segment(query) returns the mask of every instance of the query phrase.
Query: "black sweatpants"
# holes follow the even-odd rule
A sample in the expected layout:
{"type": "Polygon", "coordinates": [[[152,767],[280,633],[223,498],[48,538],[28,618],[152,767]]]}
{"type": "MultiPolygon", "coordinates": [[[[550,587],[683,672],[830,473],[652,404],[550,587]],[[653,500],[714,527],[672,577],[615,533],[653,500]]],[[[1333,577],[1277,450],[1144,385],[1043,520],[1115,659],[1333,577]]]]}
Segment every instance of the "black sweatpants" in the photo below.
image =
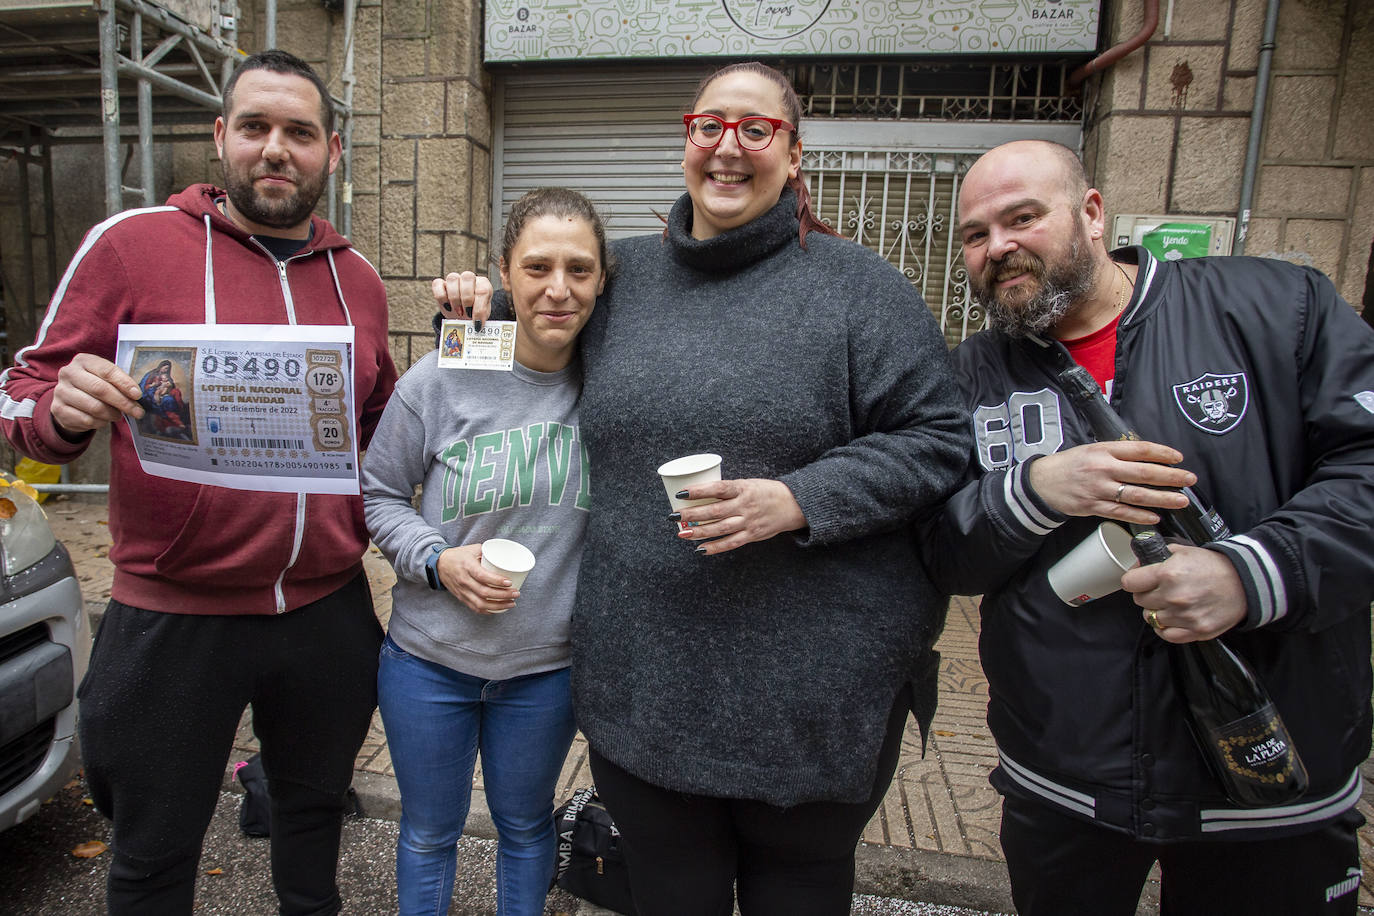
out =
{"type": "Polygon", "coordinates": [[[1211,840],[1150,844],[1060,813],[1047,806],[1009,797],[1003,803],[1001,839],[1011,879],[1013,900],[1020,916],[1133,916],[1150,869],[1157,860],[1161,869],[1161,916],[1355,916],[1361,867],[1356,832],[1365,819],[1353,809],[1311,832],[1295,836],[1263,840],[1211,840]]]}
{"type": "Polygon", "coordinates": [[[97,808],[113,821],[113,854],[107,888],[111,916],[178,916],[191,913],[202,840],[216,804],[240,716],[250,704],[271,793],[271,869],[283,916],[330,916],[341,908],[335,877],[344,798],[376,704],[376,675],[382,631],[376,619],[365,575],[361,574],[345,587],[311,604],[281,615],[188,615],[148,611],[111,601],[97,633],[88,672],[80,687],[79,733],[88,784],[97,808]]]}
{"type": "Polygon", "coordinates": [[[597,790],[620,831],[638,916],[730,916],[736,893],[741,916],[834,916],[851,912],[856,844],[883,797],[895,772],[910,701],[907,690],[900,693],[890,715],[871,796],[860,803],[811,802],[784,809],[758,801],[721,798],[670,791],[641,780],[591,750],[589,760],[597,790]]]}

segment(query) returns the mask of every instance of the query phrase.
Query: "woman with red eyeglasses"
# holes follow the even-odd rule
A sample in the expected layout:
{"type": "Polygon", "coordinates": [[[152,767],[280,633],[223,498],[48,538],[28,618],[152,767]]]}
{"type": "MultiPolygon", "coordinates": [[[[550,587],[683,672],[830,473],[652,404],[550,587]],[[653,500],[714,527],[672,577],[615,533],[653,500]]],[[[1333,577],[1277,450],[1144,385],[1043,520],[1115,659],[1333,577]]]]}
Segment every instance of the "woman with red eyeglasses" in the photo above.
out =
{"type": "MultiPolygon", "coordinates": [[[[935,706],[936,639],[947,602],[928,582],[905,526],[915,514],[939,501],[961,479],[969,431],[937,325],[910,281],[878,255],[836,235],[812,214],[801,171],[800,102],[784,75],[755,62],[719,70],[702,83],[685,121],[683,167],[687,192],[672,206],[665,233],[616,243],[619,269],[582,336],[584,379],[580,427],[594,473],[589,526],[573,621],[573,689],[577,722],[590,743],[593,779],[621,831],[639,914],[728,915],[736,898],[743,916],[849,913],[856,843],[891,782],[909,710],[927,727],[935,706]],[[705,451],[723,455],[723,481],[691,486],[685,497],[718,499],[670,515],[655,468],[672,458],[705,451]]],[[[473,304],[472,277],[451,276],[435,288],[443,306],[473,304]]]]}

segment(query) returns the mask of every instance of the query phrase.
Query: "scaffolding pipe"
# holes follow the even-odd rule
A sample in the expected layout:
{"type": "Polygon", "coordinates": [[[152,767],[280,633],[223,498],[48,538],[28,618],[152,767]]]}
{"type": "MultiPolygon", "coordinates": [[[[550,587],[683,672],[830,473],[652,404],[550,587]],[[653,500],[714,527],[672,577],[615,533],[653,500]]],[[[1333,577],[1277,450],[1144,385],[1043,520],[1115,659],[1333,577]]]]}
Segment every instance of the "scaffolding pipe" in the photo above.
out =
{"type": "Polygon", "coordinates": [[[117,55],[117,72],[147,80],[169,93],[216,111],[222,106],[220,97],[197,89],[121,55],[117,55]]]}
{"type": "MultiPolygon", "coordinates": [[[[59,69],[49,68],[28,70],[6,69],[3,74],[5,81],[10,82],[24,81],[26,83],[50,82],[75,78],[86,79],[99,74],[99,67],[74,68],[59,69]]],[[[178,74],[193,74],[201,71],[193,64],[170,64],[160,71],[167,75],[178,74]]],[[[155,52],[142,61],[145,66],[152,67],[165,55],[165,51],[160,53],[155,52]]],[[[69,91],[63,90],[53,97],[68,98],[73,94],[69,91]]],[[[25,98],[31,97],[35,94],[26,90],[21,96],[25,98]]],[[[173,36],[169,41],[181,42],[181,37],[173,36]]]]}
{"type": "Polygon", "coordinates": [[[276,0],[266,0],[265,7],[265,21],[263,50],[276,49],[276,19],[277,7],[276,0]]]}
{"type": "MultiPolygon", "coordinates": [[[[165,39],[151,52],[145,57],[139,57],[140,61],[146,66],[155,67],[166,55],[183,41],[183,36],[177,35],[171,35],[165,39]]],[[[189,73],[193,68],[187,65],[169,65],[165,70],[169,73],[184,69],[189,73]]]]}
{"type": "Polygon", "coordinates": [[[41,156],[42,189],[44,200],[44,209],[46,248],[47,285],[46,287],[49,297],[56,290],[58,270],[55,240],[55,212],[53,186],[53,170],[51,146],[48,132],[44,129],[41,156]]]}
{"type": "MultiPolygon", "coordinates": [[[[109,492],[109,484],[33,483],[29,485],[39,493],[68,494],[76,494],[95,493],[104,494],[109,492]]],[[[68,467],[64,465],[63,471],[68,467]]]]}
{"type": "MultiPolygon", "coordinates": [[[[76,50],[72,42],[45,41],[5,23],[0,23],[0,31],[17,37],[23,41],[0,41],[0,51],[7,51],[19,49],[27,49],[31,50],[46,49],[57,55],[74,58],[90,66],[97,66],[99,57],[93,57],[76,50]]],[[[82,40],[81,45],[85,46],[86,42],[82,40]]],[[[92,2],[91,7],[98,6],[92,2]]]]}
{"type": "MultiPolygon", "coordinates": [[[[237,24],[239,12],[238,6],[234,0],[221,0],[218,7],[221,18],[220,20],[225,38],[231,47],[235,47],[237,43],[237,24]]],[[[221,77],[220,82],[221,90],[227,86],[235,67],[236,58],[232,55],[224,55],[221,60],[221,77]]]]}
{"type": "Polygon", "coordinates": [[[100,64],[101,74],[101,106],[106,216],[112,216],[122,210],[121,176],[119,130],[118,54],[117,25],[115,10],[116,0],[100,0],[99,13],[100,64]]]}
{"type": "MultiPolygon", "coordinates": [[[[178,19],[162,8],[142,0],[114,0],[114,5],[129,12],[139,12],[152,21],[165,31],[180,35],[193,42],[202,49],[218,57],[242,57],[247,56],[231,44],[209,35],[178,19]]],[[[103,7],[106,0],[101,0],[103,7]]]]}
{"type": "MultiPolygon", "coordinates": [[[[148,208],[154,205],[154,179],[152,109],[152,84],[146,79],[139,79],[137,83],[137,103],[141,192],[143,205],[148,208]]],[[[134,60],[143,61],[142,16],[141,12],[134,12],[133,17],[130,51],[134,60]]]]}
{"type": "Polygon", "coordinates": [[[36,338],[39,325],[39,311],[36,293],[36,283],[34,275],[34,259],[30,193],[29,192],[29,157],[26,152],[31,144],[32,127],[25,126],[23,139],[26,155],[15,159],[19,173],[18,190],[20,214],[20,230],[23,241],[24,258],[26,264],[24,289],[25,305],[36,338]]]}
{"type": "Polygon", "coordinates": [[[209,68],[206,64],[200,49],[193,44],[189,44],[187,48],[206,83],[216,94],[220,93],[221,87],[210,72],[209,68]]]}
{"type": "MultiPolygon", "coordinates": [[[[184,123],[201,129],[201,133],[172,133],[168,131],[161,131],[155,126],[154,143],[204,143],[206,139],[205,125],[203,115],[198,112],[198,120],[184,123]]],[[[104,140],[99,134],[85,135],[66,133],[55,139],[64,146],[78,146],[100,144],[104,140]]],[[[137,140],[137,132],[135,128],[121,128],[120,136],[127,139],[131,143],[137,140]]],[[[14,146],[0,145],[0,152],[13,156],[24,156],[23,151],[14,146]]]]}

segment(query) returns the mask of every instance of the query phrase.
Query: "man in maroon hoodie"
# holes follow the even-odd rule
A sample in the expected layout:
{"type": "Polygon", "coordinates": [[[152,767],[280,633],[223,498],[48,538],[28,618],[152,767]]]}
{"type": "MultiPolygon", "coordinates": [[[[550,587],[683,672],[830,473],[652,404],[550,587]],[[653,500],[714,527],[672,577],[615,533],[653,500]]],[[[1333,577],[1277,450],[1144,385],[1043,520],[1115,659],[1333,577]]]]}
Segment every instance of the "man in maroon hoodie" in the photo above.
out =
{"type": "Polygon", "coordinates": [[[234,490],[151,476],[142,471],[124,417],[143,417],[139,384],[113,363],[118,324],[215,324],[352,325],[356,439],[365,448],[397,377],[388,349],[385,291],[374,269],[327,222],[311,214],[342,152],[325,86],[308,64],[282,51],[248,57],[230,81],[213,131],[227,189],[194,185],[159,207],[121,212],[89,231],[58,286],[36,340],[0,379],[0,427],[18,450],[47,463],[67,462],[82,454],[98,428],[111,427],[110,526],[115,577],[80,698],[80,738],[91,795],[114,823],[108,899],[111,914],[189,914],[200,852],[240,716],[250,703],[271,791],[272,875],[284,914],[334,914],[341,908],[335,875],[344,796],[375,705],[375,677],[381,634],[360,563],[367,544],[361,497],[234,490]]]}

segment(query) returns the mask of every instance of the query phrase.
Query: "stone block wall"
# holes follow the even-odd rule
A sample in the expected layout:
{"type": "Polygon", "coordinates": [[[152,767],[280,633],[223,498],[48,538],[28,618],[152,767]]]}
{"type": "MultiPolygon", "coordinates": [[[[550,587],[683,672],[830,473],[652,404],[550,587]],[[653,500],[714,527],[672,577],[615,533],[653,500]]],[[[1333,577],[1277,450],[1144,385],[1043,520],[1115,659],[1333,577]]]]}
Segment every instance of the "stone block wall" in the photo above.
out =
{"type": "MultiPolygon", "coordinates": [[[[408,365],[404,333],[428,331],[433,310],[428,281],[448,271],[484,266],[489,253],[491,146],[490,81],[481,67],[482,0],[360,0],[354,40],[355,74],[352,161],[352,242],[376,267],[387,285],[397,359],[408,365]]],[[[341,13],[328,11],[319,0],[278,0],[277,45],[312,62],[340,98],[345,54],[345,24],[341,13]]],[[[262,2],[242,2],[239,46],[250,52],[259,48],[265,23],[262,2]]],[[[432,342],[417,341],[416,357],[432,347],[432,342]]],[[[211,148],[208,152],[214,175],[219,171],[211,148]]]]}
{"type": "MultiPolygon", "coordinates": [[[[1109,213],[1160,213],[1233,217],[1237,215],[1266,6],[1265,0],[1173,0],[1161,0],[1160,24],[1149,42],[1107,71],[1095,88],[1084,151],[1091,178],[1103,193],[1109,213]]],[[[1280,258],[1323,269],[1353,306],[1364,307],[1374,231],[1374,121],[1367,114],[1374,106],[1374,5],[1365,0],[1282,0],[1246,254],[1280,258]]],[[[1111,45],[1126,40],[1141,27],[1144,0],[1118,0],[1103,13],[1111,45]]]]}

